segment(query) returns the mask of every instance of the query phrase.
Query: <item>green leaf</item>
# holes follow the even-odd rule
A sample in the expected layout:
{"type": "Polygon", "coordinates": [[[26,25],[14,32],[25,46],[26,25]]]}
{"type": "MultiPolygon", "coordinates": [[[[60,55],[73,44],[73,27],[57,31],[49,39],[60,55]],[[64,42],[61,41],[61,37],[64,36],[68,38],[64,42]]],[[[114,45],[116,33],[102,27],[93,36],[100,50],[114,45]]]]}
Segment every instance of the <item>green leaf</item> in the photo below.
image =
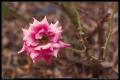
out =
{"type": "Polygon", "coordinates": [[[10,10],[3,2],[2,5],[2,15],[5,16],[9,15],[10,11],[10,10]]]}

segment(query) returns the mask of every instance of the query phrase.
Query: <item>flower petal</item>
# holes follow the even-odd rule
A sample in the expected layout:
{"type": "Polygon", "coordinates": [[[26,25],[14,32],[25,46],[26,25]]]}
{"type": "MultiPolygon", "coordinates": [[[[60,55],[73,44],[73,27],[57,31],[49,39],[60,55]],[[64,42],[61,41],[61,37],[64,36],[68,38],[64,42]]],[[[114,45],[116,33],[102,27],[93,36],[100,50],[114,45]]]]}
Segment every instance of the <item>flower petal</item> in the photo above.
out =
{"type": "Polygon", "coordinates": [[[49,43],[45,45],[42,45],[35,47],[35,50],[39,50],[44,49],[42,50],[50,48],[51,44],[49,43]]]}
{"type": "Polygon", "coordinates": [[[62,32],[61,27],[62,29],[62,26],[58,26],[59,24],[58,20],[55,24],[52,24],[51,22],[50,26],[50,30],[48,31],[51,31],[55,33],[61,33],[62,32]]]}
{"type": "Polygon", "coordinates": [[[17,53],[21,53],[25,51],[26,51],[26,44],[23,40],[23,45],[22,49],[17,53]]]}
{"type": "Polygon", "coordinates": [[[22,29],[24,36],[27,34],[28,30],[22,28],[22,29]]]}
{"type": "Polygon", "coordinates": [[[41,30],[37,33],[35,35],[35,39],[41,39],[43,36],[44,29],[41,30]]]}
{"type": "Polygon", "coordinates": [[[50,55],[46,55],[48,56],[44,56],[44,59],[47,64],[50,64],[52,59],[52,56],[50,55]]]}
{"type": "Polygon", "coordinates": [[[29,30],[28,30],[27,34],[24,36],[23,40],[26,41],[28,46],[32,45],[35,46],[39,44],[39,42],[38,44],[36,40],[35,39],[35,35],[33,31],[29,30]]]}
{"type": "Polygon", "coordinates": [[[57,57],[57,56],[59,49],[54,49],[53,54],[53,56],[57,57]]]}
{"type": "Polygon", "coordinates": [[[71,47],[70,46],[70,44],[65,43],[61,41],[59,41],[59,44],[61,48],[71,47]]]}
{"type": "Polygon", "coordinates": [[[40,22],[42,24],[46,24],[48,27],[49,24],[45,15],[44,19],[40,22]]]}
{"type": "Polygon", "coordinates": [[[61,40],[61,36],[62,37],[60,33],[57,33],[53,35],[55,36],[51,38],[52,43],[53,42],[57,42],[60,38],[61,40]]]}
{"type": "Polygon", "coordinates": [[[30,24],[30,26],[35,26],[41,23],[36,19],[32,17],[33,21],[33,24],[30,24]]]}

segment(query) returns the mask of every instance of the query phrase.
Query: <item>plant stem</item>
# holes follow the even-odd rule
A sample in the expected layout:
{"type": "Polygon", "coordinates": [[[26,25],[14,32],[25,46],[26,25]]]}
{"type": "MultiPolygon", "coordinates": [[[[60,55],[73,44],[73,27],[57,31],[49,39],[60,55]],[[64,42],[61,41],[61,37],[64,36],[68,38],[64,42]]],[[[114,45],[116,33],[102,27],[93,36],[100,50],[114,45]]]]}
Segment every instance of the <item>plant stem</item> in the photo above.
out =
{"type": "Polygon", "coordinates": [[[105,40],[106,40],[103,47],[102,46],[103,50],[103,61],[105,59],[106,53],[106,52],[108,45],[112,32],[112,22],[115,11],[115,5],[113,5],[113,9],[112,13],[110,17],[109,24],[108,22],[109,26],[109,31],[107,32],[107,36],[105,40]]]}
{"type": "Polygon", "coordinates": [[[62,3],[59,3],[58,6],[59,4],[66,13],[68,15],[72,22],[75,26],[77,29],[79,33],[79,48],[80,46],[79,51],[74,49],[71,50],[78,52],[79,54],[83,53],[87,56],[85,57],[88,57],[87,50],[87,46],[86,48],[87,44],[87,39],[86,41],[87,37],[88,36],[86,36],[84,27],[81,25],[80,21],[80,17],[76,7],[75,8],[75,3],[71,2],[67,3],[66,2],[62,3]]]}

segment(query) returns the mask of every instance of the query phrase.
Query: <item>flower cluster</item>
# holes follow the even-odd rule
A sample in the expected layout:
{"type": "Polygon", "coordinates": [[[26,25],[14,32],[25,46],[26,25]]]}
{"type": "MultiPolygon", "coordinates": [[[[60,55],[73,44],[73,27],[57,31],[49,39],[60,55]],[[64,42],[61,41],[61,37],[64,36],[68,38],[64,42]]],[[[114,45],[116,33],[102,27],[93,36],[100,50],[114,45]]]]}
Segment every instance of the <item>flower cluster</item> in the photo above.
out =
{"type": "Polygon", "coordinates": [[[34,18],[33,19],[33,24],[30,24],[30,25],[29,29],[22,29],[23,31],[24,36],[23,41],[23,45],[22,49],[17,53],[21,53],[23,52],[31,57],[33,61],[33,63],[37,62],[41,60],[45,60],[47,64],[48,63],[51,63],[51,60],[53,56],[57,57],[58,52],[61,48],[65,48],[70,46],[70,44],[64,43],[62,40],[62,34],[61,36],[62,30],[60,25],[59,27],[59,23],[58,21],[54,24],[50,23],[52,24],[49,24],[45,16],[44,19],[40,22],[34,18]]]}

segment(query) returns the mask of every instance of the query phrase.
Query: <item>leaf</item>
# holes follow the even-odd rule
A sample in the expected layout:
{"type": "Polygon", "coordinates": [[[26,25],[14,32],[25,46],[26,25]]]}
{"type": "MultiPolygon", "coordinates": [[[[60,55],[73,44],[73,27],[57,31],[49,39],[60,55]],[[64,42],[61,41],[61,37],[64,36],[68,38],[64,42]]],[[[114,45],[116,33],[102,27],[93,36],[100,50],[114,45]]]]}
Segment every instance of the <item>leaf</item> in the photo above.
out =
{"type": "Polygon", "coordinates": [[[5,16],[9,15],[10,11],[10,10],[3,2],[2,5],[2,15],[5,16]]]}

